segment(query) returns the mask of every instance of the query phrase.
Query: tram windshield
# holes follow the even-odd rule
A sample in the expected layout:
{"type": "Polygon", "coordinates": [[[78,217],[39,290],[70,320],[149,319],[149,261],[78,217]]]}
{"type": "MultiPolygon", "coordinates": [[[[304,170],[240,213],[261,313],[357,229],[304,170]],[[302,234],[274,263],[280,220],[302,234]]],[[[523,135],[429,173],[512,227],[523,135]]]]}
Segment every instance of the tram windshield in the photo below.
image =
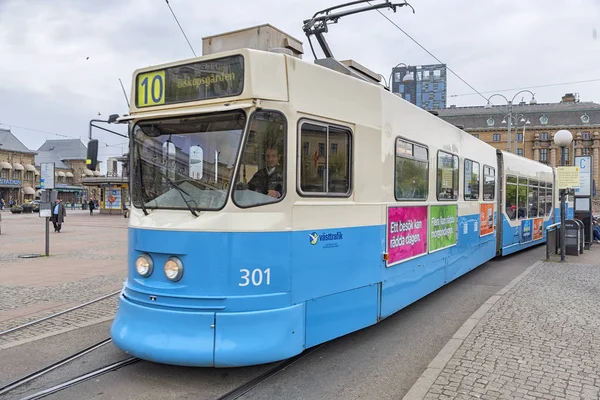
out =
{"type": "Polygon", "coordinates": [[[134,128],[133,199],[135,206],[145,209],[161,208],[166,209],[188,209],[195,214],[194,210],[218,210],[225,205],[246,121],[246,114],[242,111],[224,113],[146,121],[139,122],[134,128]]]}

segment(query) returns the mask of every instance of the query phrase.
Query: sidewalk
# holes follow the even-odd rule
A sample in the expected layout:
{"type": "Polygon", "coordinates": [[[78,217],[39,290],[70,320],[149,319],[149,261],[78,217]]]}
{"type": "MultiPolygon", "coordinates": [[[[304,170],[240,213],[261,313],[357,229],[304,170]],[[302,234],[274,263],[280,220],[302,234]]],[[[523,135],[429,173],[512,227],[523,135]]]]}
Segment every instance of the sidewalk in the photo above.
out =
{"type": "MultiPolygon", "coordinates": [[[[68,210],[60,233],[56,233],[50,224],[50,257],[22,258],[28,255],[45,255],[45,219],[35,214],[14,214],[2,211],[2,230],[0,236],[0,332],[21,324],[83,303],[120,289],[126,277],[127,257],[127,220],[121,215],[89,215],[89,211],[68,210]]],[[[69,326],[110,318],[116,310],[116,296],[87,308],[80,313],[69,314],[59,320],[51,320],[25,332],[19,332],[0,338],[0,349],[5,345],[58,331],[69,326]]]]}
{"type": "Polygon", "coordinates": [[[444,399],[600,399],[600,245],[595,245],[580,256],[567,256],[567,263],[560,263],[557,256],[549,261],[536,263],[486,302],[456,333],[430,364],[404,398],[408,400],[419,399],[433,400],[444,399]]]}

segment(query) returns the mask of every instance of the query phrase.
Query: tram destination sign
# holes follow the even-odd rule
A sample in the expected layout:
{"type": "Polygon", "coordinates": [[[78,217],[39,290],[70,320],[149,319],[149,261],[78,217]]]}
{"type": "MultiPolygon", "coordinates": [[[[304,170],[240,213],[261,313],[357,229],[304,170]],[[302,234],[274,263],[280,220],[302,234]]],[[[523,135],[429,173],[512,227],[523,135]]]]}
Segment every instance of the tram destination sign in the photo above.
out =
{"type": "Polygon", "coordinates": [[[244,60],[241,54],[207,61],[189,63],[138,74],[136,78],[136,104],[138,108],[187,102],[216,98],[234,96],[242,94],[244,79],[244,60]]]}

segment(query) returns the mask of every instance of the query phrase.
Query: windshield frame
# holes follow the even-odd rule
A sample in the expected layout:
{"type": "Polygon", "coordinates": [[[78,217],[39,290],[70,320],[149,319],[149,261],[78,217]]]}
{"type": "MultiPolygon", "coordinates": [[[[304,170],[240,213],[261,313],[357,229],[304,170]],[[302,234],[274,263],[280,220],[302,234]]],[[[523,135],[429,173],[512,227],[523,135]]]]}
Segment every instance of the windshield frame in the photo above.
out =
{"type": "MultiPolygon", "coordinates": [[[[244,125],[241,130],[234,166],[234,173],[232,173],[231,180],[224,196],[225,200],[219,208],[192,207],[193,210],[202,212],[213,211],[219,211],[225,208],[231,195],[235,177],[244,143],[246,134],[249,124],[249,109],[245,108],[233,108],[230,110],[226,110],[207,113],[198,112],[189,114],[165,117],[141,118],[131,125],[131,153],[130,184],[131,194],[130,192],[131,205],[136,208],[150,210],[157,210],[190,211],[185,207],[165,207],[149,206],[144,203],[142,199],[139,199],[135,192],[141,190],[143,184],[141,180],[143,175],[138,169],[138,164],[142,160],[138,153],[138,144],[136,136],[136,129],[139,124],[155,121],[162,121],[175,120],[183,118],[191,118],[200,116],[205,117],[215,115],[238,113],[242,114],[245,119],[244,125]]],[[[169,135],[159,135],[163,137],[169,135]]]]}

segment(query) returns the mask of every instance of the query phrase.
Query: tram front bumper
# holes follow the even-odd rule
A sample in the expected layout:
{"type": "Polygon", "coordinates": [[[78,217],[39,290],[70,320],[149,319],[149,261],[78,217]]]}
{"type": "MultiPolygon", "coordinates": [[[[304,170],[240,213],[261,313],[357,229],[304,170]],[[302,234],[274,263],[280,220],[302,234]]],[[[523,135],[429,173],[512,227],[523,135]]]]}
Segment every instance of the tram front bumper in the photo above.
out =
{"type": "Polygon", "coordinates": [[[111,329],[111,336],[116,346],[127,353],[145,360],[172,365],[203,367],[228,367],[257,365],[282,360],[298,354],[304,350],[305,342],[304,303],[285,308],[237,313],[184,311],[165,308],[152,307],[133,302],[121,295],[119,299],[119,307],[111,329]]]}

